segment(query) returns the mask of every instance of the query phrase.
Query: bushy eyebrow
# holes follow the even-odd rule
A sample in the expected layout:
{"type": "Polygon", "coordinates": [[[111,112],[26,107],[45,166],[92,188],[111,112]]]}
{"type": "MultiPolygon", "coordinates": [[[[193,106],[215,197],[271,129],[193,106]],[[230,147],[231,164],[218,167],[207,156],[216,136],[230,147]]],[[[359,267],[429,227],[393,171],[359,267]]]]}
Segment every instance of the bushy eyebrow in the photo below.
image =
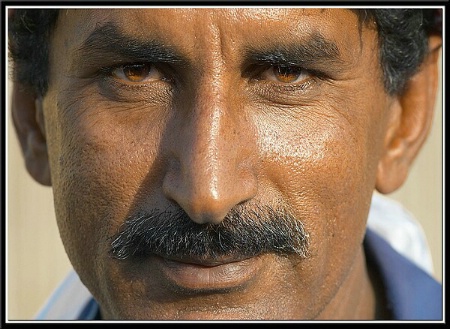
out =
{"type": "MultiPolygon", "coordinates": [[[[190,59],[175,48],[155,39],[143,40],[124,34],[116,24],[111,21],[96,27],[75,52],[75,56],[71,68],[75,71],[80,65],[97,67],[105,63],[109,65],[120,64],[126,62],[138,62],[155,63],[176,64],[184,67],[189,66],[190,59]]],[[[299,37],[299,41],[286,43],[278,40],[269,45],[262,47],[247,46],[243,51],[243,65],[254,64],[285,65],[325,68],[343,63],[339,49],[335,42],[326,38],[316,31],[304,38],[299,37]]]]}
{"type": "Polygon", "coordinates": [[[106,59],[110,63],[115,61],[119,62],[128,61],[134,62],[134,61],[154,63],[161,63],[187,65],[188,61],[187,58],[181,54],[173,47],[166,45],[156,40],[142,40],[134,38],[125,34],[111,21],[95,28],[76,51],[77,62],[84,58],[87,61],[96,63],[101,62],[105,63],[106,59]]]}
{"type": "Polygon", "coordinates": [[[245,62],[257,64],[260,63],[283,65],[310,66],[311,65],[320,66],[324,66],[340,64],[344,62],[342,58],[338,47],[335,42],[326,38],[318,32],[314,32],[304,41],[286,44],[282,43],[272,45],[263,49],[248,48],[245,53],[245,62]]]}

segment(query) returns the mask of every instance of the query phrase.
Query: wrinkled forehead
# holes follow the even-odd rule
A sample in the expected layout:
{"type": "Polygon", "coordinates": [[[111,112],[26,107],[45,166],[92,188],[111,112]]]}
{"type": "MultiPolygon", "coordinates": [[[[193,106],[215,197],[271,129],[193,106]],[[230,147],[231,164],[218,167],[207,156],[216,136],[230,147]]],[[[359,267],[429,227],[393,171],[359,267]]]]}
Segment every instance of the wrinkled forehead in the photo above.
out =
{"type": "Polygon", "coordinates": [[[127,8],[118,8],[114,9],[86,9],[64,10],[60,17],[66,22],[74,19],[78,21],[78,27],[84,30],[95,27],[96,25],[108,22],[115,22],[129,32],[140,32],[139,26],[143,25],[154,28],[160,28],[178,30],[185,25],[191,28],[195,26],[200,27],[215,25],[240,28],[244,27],[263,28],[265,24],[284,26],[288,26],[300,28],[312,21],[325,25],[331,25],[348,20],[354,20],[356,16],[354,10],[335,8],[280,8],[141,8],[137,9],[127,8]]]}
{"type": "Polygon", "coordinates": [[[361,45],[361,26],[357,16],[352,10],[336,8],[321,9],[303,8],[151,8],[143,9],[124,8],[120,9],[91,9],[63,10],[59,18],[57,30],[65,34],[65,43],[69,42],[80,47],[84,41],[104,27],[112,27],[124,35],[140,40],[157,40],[161,43],[182,49],[188,53],[194,53],[199,49],[205,50],[211,42],[218,41],[225,47],[238,49],[255,45],[260,46],[268,46],[282,42],[298,42],[308,39],[312,35],[319,35],[325,39],[330,40],[341,49],[359,49],[361,45]]]}

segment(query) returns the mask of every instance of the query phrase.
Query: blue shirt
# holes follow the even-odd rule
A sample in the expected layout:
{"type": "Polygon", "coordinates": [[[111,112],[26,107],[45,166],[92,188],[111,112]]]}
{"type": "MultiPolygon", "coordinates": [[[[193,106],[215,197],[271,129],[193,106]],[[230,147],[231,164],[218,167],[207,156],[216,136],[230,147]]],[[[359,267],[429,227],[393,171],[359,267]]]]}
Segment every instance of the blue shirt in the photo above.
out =
{"type": "Polygon", "coordinates": [[[390,313],[393,320],[443,320],[442,307],[442,285],[429,275],[409,260],[397,252],[382,238],[370,230],[367,230],[364,245],[367,261],[371,263],[378,272],[382,282],[387,303],[387,308],[390,313]]]}

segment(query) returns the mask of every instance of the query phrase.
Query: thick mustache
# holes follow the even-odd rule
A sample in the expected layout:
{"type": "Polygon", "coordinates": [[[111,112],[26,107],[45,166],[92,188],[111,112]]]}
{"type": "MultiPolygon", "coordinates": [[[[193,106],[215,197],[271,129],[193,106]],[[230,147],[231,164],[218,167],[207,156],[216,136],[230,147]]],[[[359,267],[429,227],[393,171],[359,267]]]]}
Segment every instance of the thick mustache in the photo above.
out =
{"type": "Polygon", "coordinates": [[[185,258],[206,259],[213,259],[227,256],[252,257],[265,253],[274,253],[282,255],[296,254],[305,259],[308,255],[308,234],[305,230],[303,224],[284,208],[259,207],[249,210],[241,207],[231,210],[225,219],[220,224],[198,224],[192,221],[182,209],[175,211],[168,210],[164,211],[157,210],[139,213],[127,219],[112,240],[110,254],[117,259],[126,259],[154,254],[165,257],[181,259],[185,258]]]}

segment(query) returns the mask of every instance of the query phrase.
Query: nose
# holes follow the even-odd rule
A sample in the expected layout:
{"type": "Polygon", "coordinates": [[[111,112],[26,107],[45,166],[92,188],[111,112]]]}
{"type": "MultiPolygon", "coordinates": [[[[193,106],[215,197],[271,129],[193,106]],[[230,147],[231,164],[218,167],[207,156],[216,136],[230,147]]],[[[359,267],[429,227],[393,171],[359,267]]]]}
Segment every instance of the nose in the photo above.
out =
{"type": "Polygon", "coordinates": [[[171,152],[169,163],[163,182],[163,192],[166,198],[178,204],[190,217],[195,222],[201,224],[210,223],[217,224],[221,222],[233,207],[252,199],[257,194],[257,182],[253,164],[255,148],[250,128],[244,116],[238,111],[236,102],[233,97],[224,97],[220,93],[212,91],[207,87],[197,89],[195,98],[188,106],[186,101],[183,111],[178,111],[173,120],[173,124],[168,141],[171,152]]]}

